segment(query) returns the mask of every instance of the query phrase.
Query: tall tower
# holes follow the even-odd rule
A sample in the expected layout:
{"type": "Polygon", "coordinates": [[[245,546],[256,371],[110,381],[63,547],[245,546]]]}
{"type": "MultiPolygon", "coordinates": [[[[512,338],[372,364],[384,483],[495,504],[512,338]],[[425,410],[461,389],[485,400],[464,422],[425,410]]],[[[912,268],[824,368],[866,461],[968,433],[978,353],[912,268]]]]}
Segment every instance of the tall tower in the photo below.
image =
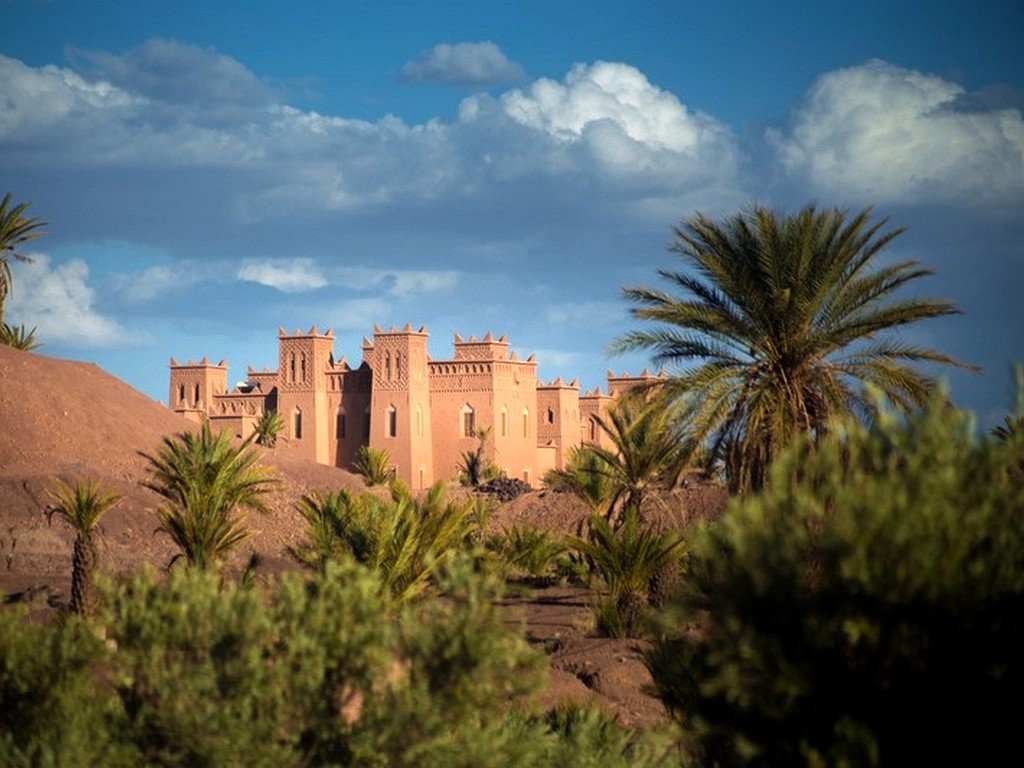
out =
{"type": "Polygon", "coordinates": [[[217,364],[212,364],[205,356],[197,363],[191,360],[183,364],[171,357],[170,362],[170,380],[168,408],[196,422],[201,421],[202,417],[210,414],[214,396],[227,391],[227,366],[224,360],[217,364]]]}
{"type": "Polygon", "coordinates": [[[425,325],[415,332],[408,323],[401,331],[393,327],[387,332],[375,326],[373,344],[364,345],[364,359],[372,369],[372,387],[370,407],[370,447],[388,451],[397,477],[416,489],[429,487],[433,482],[433,457],[431,439],[430,396],[428,374],[427,330],[425,325]]]}
{"type": "Polygon", "coordinates": [[[330,462],[327,390],[327,370],[333,349],[334,336],[332,329],[321,335],[314,325],[308,332],[297,331],[289,335],[283,328],[279,329],[279,361],[277,383],[278,391],[277,406],[285,424],[285,436],[301,449],[301,453],[310,460],[325,464],[330,462]]]}

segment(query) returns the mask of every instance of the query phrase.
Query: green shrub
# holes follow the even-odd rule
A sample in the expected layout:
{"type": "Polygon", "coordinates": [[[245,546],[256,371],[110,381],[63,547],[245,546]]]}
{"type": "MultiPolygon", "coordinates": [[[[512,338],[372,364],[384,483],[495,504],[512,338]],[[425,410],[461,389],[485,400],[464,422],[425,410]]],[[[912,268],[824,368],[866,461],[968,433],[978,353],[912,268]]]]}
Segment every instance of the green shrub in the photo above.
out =
{"type": "Polygon", "coordinates": [[[581,709],[555,719],[525,712],[517,705],[541,683],[545,659],[509,630],[499,607],[501,580],[477,572],[475,560],[463,555],[451,558],[436,575],[443,599],[395,606],[372,573],[359,565],[326,563],[323,572],[306,579],[291,573],[266,592],[227,582],[203,569],[174,569],[162,580],[149,570],[120,583],[103,585],[103,603],[89,623],[76,616],[49,626],[30,623],[21,611],[0,610],[0,764],[7,766],[376,766],[543,766],[564,764],[625,766],[667,765],[665,747],[581,709]]]}
{"type": "Polygon", "coordinates": [[[836,430],[815,449],[795,445],[774,466],[765,492],[734,504],[721,521],[702,531],[692,546],[686,582],[647,660],[661,698],[687,730],[687,747],[702,760],[725,765],[868,765],[991,764],[1017,752],[1015,704],[1024,692],[1024,490],[1012,473],[1012,447],[974,439],[972,420],[937,399],[926,412],[903,423],[881,412],[871,429],[852,424],[836,430]]]}
{"type": "Polygon", "coordinates": [[[390,453],[383,449],[375,449],[364,445],[359,448],[357,459],[353,467],[354,471],[361,476],[367,486],[374,486],[387,484],[392,478],[390,453]]]}
{"type": "Polygon", "coordinates": [[[305,496],[296,507],[308,523],[307,538],[289,551],[303,564],[322,569],[327,562],[355,561],[374,571],[394,599],[401,601],[419,598],[430,592],[435,573],[454,552],[469,549],[472,540],[474,507],[471,502],[457,503],[446,500],[444,485],[437,483],[420,499],[415,498],[403,483],[392,484],[392,498],[388,502],[370,493],[356,495],[347,490],[323,494],[318,492],[305,496]]]}
{"type": "Polygon", "coordinates": [[[528,526],[513,526],[494,538],[488,543],[488,548],[496,552],[515,575],[524,575],[536,578],[543,578],[550,575],[555,561],[566,549],[566,545],[555,537],[548,531],[528,526]]]}
{"type": "Polygon", "coordinates": [[[598,630],[603,634],[614,637],[636,636],[639,632],[658,578],[678,563],[683,553],[684,539],[679,532],[661,532],[641,523],[636,509],[631,506],[624,510],[621,525],[615,527],[600,514],[592,514],[589,521],[589,539],[570,538],[567,543],[588,558],[592,572],[600,576],[607,588],[607,594],[600,596],[595,603],[594,610],[598,630]]]}

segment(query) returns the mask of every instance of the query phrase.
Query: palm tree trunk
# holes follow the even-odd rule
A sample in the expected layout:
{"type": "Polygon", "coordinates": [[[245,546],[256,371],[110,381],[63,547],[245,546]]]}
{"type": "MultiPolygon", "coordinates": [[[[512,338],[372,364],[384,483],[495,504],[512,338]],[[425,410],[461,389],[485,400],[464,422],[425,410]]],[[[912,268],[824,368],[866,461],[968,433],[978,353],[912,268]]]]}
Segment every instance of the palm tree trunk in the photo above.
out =
{"type": "Polygon", "coordinates": [[[98,560],[98,553],[96,545],[91,536],[80,533],[76,538],[73,551],[71,597],[70,608],[72,612],[83,615],[89,612],[92,607],[92,580],[98,560]]]}

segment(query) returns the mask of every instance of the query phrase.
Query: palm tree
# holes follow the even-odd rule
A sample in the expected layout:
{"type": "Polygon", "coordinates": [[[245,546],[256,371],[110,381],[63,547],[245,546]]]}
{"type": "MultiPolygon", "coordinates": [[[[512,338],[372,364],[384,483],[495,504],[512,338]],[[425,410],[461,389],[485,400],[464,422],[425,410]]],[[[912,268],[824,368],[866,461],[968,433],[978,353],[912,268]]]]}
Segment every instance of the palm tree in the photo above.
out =
{"type": "Polygon", "coordinates": [[[271,409],[263,412],[256,424],[254,430],[256,444],[260,445],[267,448],[275,448],[278,436],[284,428],[284,420],[276,410],[271,409]]]}
{"type": "Polygon", "coordinates": [[[591,514],[589,538],[585,539],[570,537],[566,542],[589,559],[593,570],[600,574],[609,592],[607,601],[598,601],[597,608],[599,629],[606,634],[614,636],[633,636],[638,629],[644,610],[651,601],[657,579],[678,562],[683,553],[684,539],[680,532],[663,532],[641,524],[637,508],[630,506],[625,509],[621,525],[616,529],[601,515],[591,514]]]}
{"type": "Polygon", "coordinates": [[[307,539],[289,552],[302,563],[322,570],[328,561],[351,559],[377,573],[382,586],[397,603],[412,600],[427,594],[436,574],[453,553],[466,547],[473,532],[471,503],[458,504],[446,500],[444,485],[438,482],[418,501],[401,482],[392,485],[392,498],[388,501],[368,493],[356,495],[347,490],[323,494],[316,492],[303,498],[295,507],[308,523],[307,539]]]}
{"type": "Polygon", "coordinates": [[[267,511],[264,496],[275,482],[266,469],[255,465],[259,456],[247,440],[234,446],[227,431],[213,434],[208,421],[204,421],[198,433],[188,432],[164,438],[156,454],[142,454],[149,462],[150,478],[142,483],[167,501],[157,510],[160,520],[159,529],[168,534],[182,551],[172,561],[184,556],[190,564],[203,568],[215,567],[224,555],[249,536],[244,520],[237,512],[240,507],[262,513],[267,511]]]}
{"type": "Polygon", "coordinates": [[[40,229],[46,223],[37,217],[28,217],[24,215],[30,204],[22,203],[10,208],[11,194],[7,192],[0,204],[0,324],[3,324],[3,306],[11,290],[13,278],[10,266],[10,257],[20,261],[29,261],[28,258],[18,253],[16,248],[26,242],[44,234],[40,229]]]}
{"type": "Polygon", "coordinates": [[[570,451],[567,467],[562,470],[552,470],[545,475],[545,481],[550,487],[568,490],[587,502],[592,511],[602,513],[606,519],[617,524],[622,510],[628,506],[639,511],[649,489],[654,485],[672,486],[687,465],[693,450],[693,441],[685,436],[663,400],[648,397],[646,393],[628,393],[614,403],[605,417],[593,417],[601,430],[611,441],[612,449],[596,444],[585,444],[570,451]]]}
{"type": "Polygon", "coordinates": [[[591,445],[570,447],[565,467],[561,469],[553,469],[544,474],[543,483],[552,490],[570,492],[585,502],[592,512],[607,513],[609,501],[614,497],[615,493],[610,480],[610,473],[603,458],[594,451],[591,445]]]}
{"type": "Polygon", "coordinates": [[[43,345],[35,338],[36,328],[26,329],[25,325],[13,326],[4,323],[0,323],[0,344],[24,351],[32,351],[43,345]]]}
{"type": "Polygon", "coordinates": [[[359,448],[357,460],[354,465],[355,472],[363,477],[364,483],[369,486],[373,486],[386,484],[391,478],[390,455],[386,449],[376,449],[364,445],[359,448]]]}
{"type": "Polygon", "coordinates": [[[103,515],[121,500],[121,496],[111,491],[101,491],[98,481],[78,481],[73,486],[57,478],[49,492],[53,503],[46,510],[48,521],[56,514],[70,525],[76,533],[72,561],[72,573],[70,609],[76,613],[83,614],[89,612],[93,606],[92,583],[99,559],[98,540],[98,524],[103,515]]]}
{"type": "Polygon", "coordinates": [[[795,215],[784,215],[756,205],[719,223],[699,214],[674,228],[675,240],[669,247],[684,261],[684,270],[658,270],[678,293],[642,287],[624,287],[624,295],[635,304],[633,317],[654,323],[651,327],[626,334],[613,345],[617,351],[652,350],[657,363],[698,364],[680,371],[667,385],[668,392],[682,397],[690,426],[699,440],[708,439],[710,460],[723,460],[732,491],[758,489],[765,483],[765,470],[782,447],[800,433],[812,440],[826,429],[831,417],[851,411],[868,418],[870,400],[864,385],[872,386],[903,412],[924,403],[935,382],[915,369],[917,363],[937,363],[970,367],[942,353],[902,341],[891,332],[920,320],[959,313],[951,301],[920,298],[893,298],[895,291],[932,272],[911,260],[877,266],[878,255],[903,229],[882,231],[888,220],[872,224],[870,208],[852,216],[838,209],[818,210],[811,204],[795,215]]]}

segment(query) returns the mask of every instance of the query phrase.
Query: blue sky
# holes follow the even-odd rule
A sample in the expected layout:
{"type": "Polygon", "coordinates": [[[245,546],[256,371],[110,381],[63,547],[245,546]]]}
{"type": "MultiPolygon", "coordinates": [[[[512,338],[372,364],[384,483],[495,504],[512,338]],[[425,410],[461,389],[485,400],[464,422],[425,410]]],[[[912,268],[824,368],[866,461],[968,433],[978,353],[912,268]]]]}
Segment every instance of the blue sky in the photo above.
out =
{"type": "Polygon", "coordinates": [[[375,325],[428,324],[434,357],[449,356],[453,334],[508,333],[517,353],[537,353],[542,379],[578,376],[586,389],[602,384],[606,369],[638,371],[644,357],[608,358],[607,345],[632,325],[619,286],[657,283],[656,268],[675,264],[665,249],[672,224],[698,211],[722,217],[753,201],[792,211],[809,202],[858,210],[866,205],[907,231],[888,248],[888,259],[916,258],[938,274],[920,282],[921,293],[952,298],[965,314],[914,328],[912,338],[984,367],[985,375],[950,374],[951,395],[986,422],[997,420],[1009,402],[1008,364],[1024,357],[1024,118],[1024,9],[1010,2],[823,3],[569,2],[323,2],[0,2],[0,186],[49,222],[47,236],[31,244],[32,265],[17,264],[8,320],[37,326],[47,354],[93,361],[157,399],[166,399],[168,357],[227,358],[236,381],[248,365],[275,365],[277,327],[334,327],[337,353],[358,362],[361,340],[375,325]]]}

